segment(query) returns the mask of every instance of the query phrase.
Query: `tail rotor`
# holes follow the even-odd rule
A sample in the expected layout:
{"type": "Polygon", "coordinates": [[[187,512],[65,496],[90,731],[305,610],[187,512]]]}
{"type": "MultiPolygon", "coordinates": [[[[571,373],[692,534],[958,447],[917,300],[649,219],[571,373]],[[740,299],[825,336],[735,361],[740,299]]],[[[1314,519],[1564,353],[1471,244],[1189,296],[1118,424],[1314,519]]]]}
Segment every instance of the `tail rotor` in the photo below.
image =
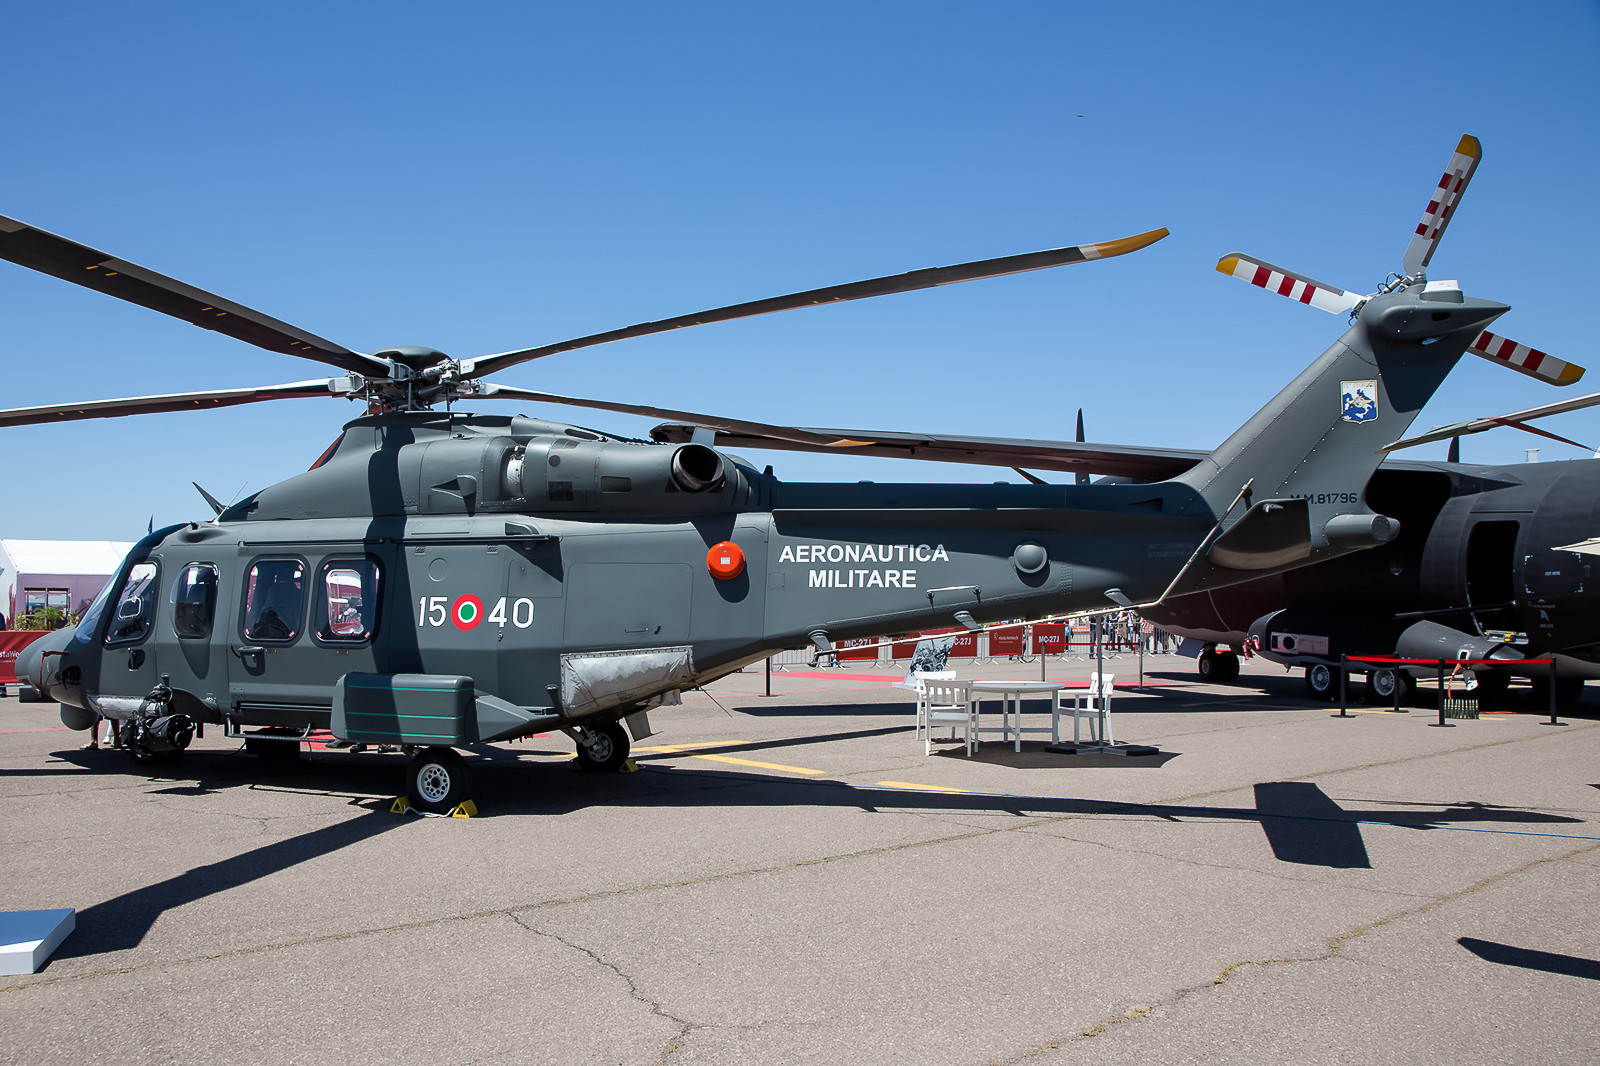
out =
{"type": "MultiPolygon", "coordinates": [[[[1230,253],[1217,262],[1217,271],[1323,311],[1355,315],[1372,296],[1413,288],[1437,295],[1442,302],[1460,299],[1459,286],[1453,282],[1428,282],[1425,271],[1482,157],[1481,145],[1475,136],[1463,135],[1433,192],[1402,258],[1402,273],[1390,275],[1378,292],[1361,296],[1243,253],[1230,253]]],[[[1491,362],[1559,387],[1573,384],[1585,373],[1584,368],[1507,338],[1485,331],[1466,350],[1491,362]]]]}

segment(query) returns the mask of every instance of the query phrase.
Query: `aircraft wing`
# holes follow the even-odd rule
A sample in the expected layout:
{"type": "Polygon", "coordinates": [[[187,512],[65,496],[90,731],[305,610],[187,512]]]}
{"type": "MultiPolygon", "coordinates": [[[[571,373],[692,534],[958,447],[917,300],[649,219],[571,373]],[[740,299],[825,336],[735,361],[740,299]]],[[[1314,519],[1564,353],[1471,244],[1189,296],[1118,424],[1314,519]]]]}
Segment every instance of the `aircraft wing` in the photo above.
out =
{"type": "MultiPolygon", "coordinates": [[[[1148,447],[1060,441],[973,437],[849,429],[805,429],[791,436],[809,435],[827,443],[814,443],[746,431],[716,431],[714,445],[734,450],[746,449],[783,450],[912,459],[1017,468],[1119,476],[1138,481],[1160,481],[1183,473],[1209,454],[1206,450],[1148,447]]],[[[662,443],[689,442],[697,427],[679,423],[664,423],[651,430],[651,438],[662,443]]]]}

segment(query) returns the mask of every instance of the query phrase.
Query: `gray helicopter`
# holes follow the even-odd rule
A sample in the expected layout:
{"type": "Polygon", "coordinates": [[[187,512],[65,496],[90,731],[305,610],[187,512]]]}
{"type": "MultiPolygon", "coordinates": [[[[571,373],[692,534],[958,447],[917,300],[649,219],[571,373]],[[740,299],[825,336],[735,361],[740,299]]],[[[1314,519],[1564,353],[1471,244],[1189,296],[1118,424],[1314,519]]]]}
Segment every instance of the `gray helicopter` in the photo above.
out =
{"type": "Polygon", "coordinates": [[[1141,248],[1165,233],[906,274],[741,305],[463,362],[420,347],[361,354],[163,276],[12,220],[0,219],[0,256],[265,347],[322,361],[348,372],[333,380],[0,411],[0,426],[243,403],[289,396],[357,396],[369,404],[311,470],[226,507],[213,521],[169,526],[140,540],[79,624],[30,645],[17,674],[61,704],[64,724],[86,729],[98,715],[121,721],[122,744],[140,760],[175,758],[204,724],[219,725],[262,756],[293,757],[313,730],[328,729],[340,743],[393,744],[411,750],[407,792],[419,809],[446,812],[467,796],[468,769],[454,749],[559,729],[573,737],[582,766],[616,770],[649,727],[647,710],[780,650],[856,637],[1138,602],[1218,588],[1389,542],[1398,526],[1362,499],[1385,433],[1402,433],[1460,357],[1507,307],[1414,276],[1361,301],[1345,334],[1229,438],[1181,476],[1150,485],[789,484],[712,445],[720,432],[838,451],[867,443],[846,435],[522,390],[485,381],[484,375],[559,351],[701,323],[1099,258],[1141,248]],[[437,405],[488,397],[554,402],[675,419],[699,428],[686,442],[648,443],[520,416],[467,414],[437,405]]]}

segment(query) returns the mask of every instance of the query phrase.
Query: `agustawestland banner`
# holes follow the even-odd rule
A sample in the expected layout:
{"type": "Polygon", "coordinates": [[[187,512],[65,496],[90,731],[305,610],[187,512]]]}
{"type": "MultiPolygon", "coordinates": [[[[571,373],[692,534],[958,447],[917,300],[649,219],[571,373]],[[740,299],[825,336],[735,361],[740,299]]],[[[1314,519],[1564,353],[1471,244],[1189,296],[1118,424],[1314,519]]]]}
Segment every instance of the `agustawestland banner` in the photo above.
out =
{"type": "Polygon", "coordinates": [[[8,631],[0,631],[0,685],[17,683],[18,679],[15,673],[15,662],[20,651],[36,640],[46,635],[47,631],[8,631]]]}

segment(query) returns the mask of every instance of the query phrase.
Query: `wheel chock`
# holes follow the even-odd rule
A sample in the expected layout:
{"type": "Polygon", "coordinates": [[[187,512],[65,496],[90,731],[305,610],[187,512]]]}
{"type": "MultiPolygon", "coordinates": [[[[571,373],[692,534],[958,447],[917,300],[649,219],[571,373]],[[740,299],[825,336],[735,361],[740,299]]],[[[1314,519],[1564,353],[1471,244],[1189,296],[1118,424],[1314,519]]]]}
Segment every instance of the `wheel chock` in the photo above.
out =
{"type": "Polygon", "coordinates": [[[405,797],[398,797],[393,800],[389,809],[389,813],[400,815],[412,814],[424,817],[441,818],[445,817],[456,818],[469,818],[478,816],[479,811],[472,799],[466,800],[459,804],[448,813],[433,813],[420,811],[411,806],[405,797]]]}
{"type": "Polygon", "coordinates": [[[618,770],[619,773],[629,773],[638,771],[639,768],[636,762],[631,758],[626,760],[618,770]]]}

